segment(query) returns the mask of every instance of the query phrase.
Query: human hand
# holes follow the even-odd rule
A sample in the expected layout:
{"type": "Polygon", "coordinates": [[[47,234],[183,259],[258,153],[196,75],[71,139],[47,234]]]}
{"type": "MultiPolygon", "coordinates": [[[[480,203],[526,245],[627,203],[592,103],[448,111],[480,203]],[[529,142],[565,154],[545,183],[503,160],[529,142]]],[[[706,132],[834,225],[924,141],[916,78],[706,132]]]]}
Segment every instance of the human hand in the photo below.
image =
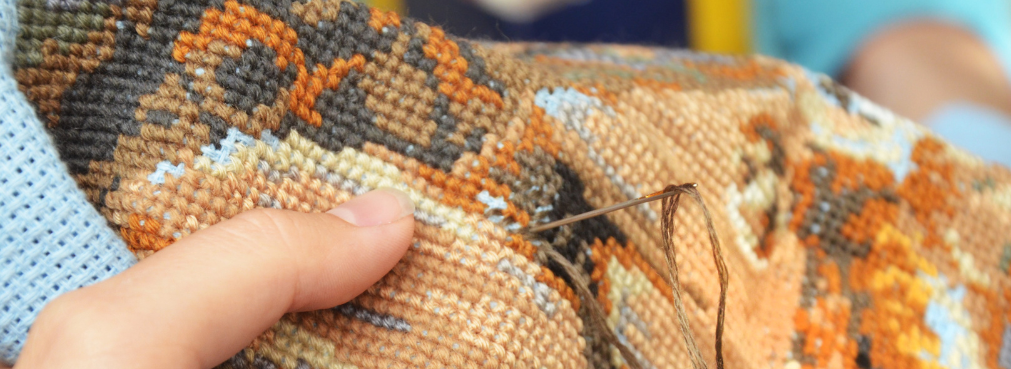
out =
{"type": "Polygon", "coordinates": [[[231,357],[281,318],[284,313],[330,308],[351,300],[386,274],[404,254],[414,233],[413,202],[400,191],[382,189],[357,197],[324,214],[311,214],[269,209],[255,209],[190,235],[110,279],[60,296],[45,307],[34,323],[15,368],[209,368],[231,357]]]}
{"type": "Polygon", "coordinates": [[[522,23],[533,22],[542,16],[565,6],[578,3],[584,3],[589,1],[577,0],[475,0],[475,3],[486,11],[494,15],[511,22],[522,23]]]}

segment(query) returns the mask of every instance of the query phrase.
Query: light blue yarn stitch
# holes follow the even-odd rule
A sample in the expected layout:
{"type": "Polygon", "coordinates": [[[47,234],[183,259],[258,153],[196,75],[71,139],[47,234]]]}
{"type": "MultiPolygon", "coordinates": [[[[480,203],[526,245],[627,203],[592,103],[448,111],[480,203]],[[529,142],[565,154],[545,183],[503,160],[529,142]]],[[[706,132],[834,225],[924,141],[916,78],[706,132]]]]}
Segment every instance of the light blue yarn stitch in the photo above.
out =
{"type": "Polygon", "coordinates": [[[52,142],[29,104],[18,90],[11,69],[17,23],[15,0],[0,0],[0,52],[4,61],[0,68],[0,284],[0,362],[11,364],[16,360],[25,340],[29,328],[44,305],[61,294],[105,279],[122,271],[137,262],[135,257],[78,188],[61,161],[52,142]]]}

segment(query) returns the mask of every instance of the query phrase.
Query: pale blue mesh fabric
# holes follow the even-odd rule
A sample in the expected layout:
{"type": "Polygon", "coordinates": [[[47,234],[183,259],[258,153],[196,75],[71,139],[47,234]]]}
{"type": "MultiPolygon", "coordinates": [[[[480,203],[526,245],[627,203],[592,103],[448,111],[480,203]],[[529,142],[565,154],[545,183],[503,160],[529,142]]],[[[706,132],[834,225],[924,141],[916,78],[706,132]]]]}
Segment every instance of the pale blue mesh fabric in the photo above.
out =
{"type": "Polygon", "coordinates": [[[14,0],[0,0],[0,52],[4,61],[0,67],[0,362],[13,363],[23,345],[28,329],[41,309],[60,294],[108,278],[137,262],[122,241],[86,199],[59,159],[55,147],[29,104],[18,90],[11,69],[16,34],[17,16],[14,0]]]}

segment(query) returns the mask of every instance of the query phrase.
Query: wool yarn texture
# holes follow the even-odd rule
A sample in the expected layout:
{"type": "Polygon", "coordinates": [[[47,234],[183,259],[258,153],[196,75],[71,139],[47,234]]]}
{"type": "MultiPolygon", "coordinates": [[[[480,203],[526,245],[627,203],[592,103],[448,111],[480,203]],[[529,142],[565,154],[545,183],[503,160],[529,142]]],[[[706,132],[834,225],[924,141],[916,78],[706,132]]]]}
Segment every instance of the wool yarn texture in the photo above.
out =
{"type": "MultiPolygon", "coordinates": [[[[401,263],[362,296],[332,309],[288,315],[222,366],[228,368],[344,368],[437,367],[622,368],[634,359],[643,368],[689,368],[692,364],[675,310],[661,230],[662,207],[657,201],[532,235],[527,228],[647,195],[677,183],[696,182],[722,241],[729,276],[722,347],[727,368],[1011,368],[1011,170],[985,163],[821,76],[772,58],[720,56],[634,46],[476,42],[446,34],[440,28],[355,3],[336,0],[115,0],[19,0],[14,74],[79,188],[138,258],[144,258],[201,229],[259,206],[319,213],[372,189],[391,186],[409,194],[416,204],[416,235],[401,263]],[[608,324],[588,324],[588,299],[599,304],[608,324]],[[604,337],[617,337],[630,354],[625,356],[604,337]],[[572,283],[588,282],[589,297],[572,283]]],[[[687,201],[675,215],[674,241],[684,310],[703,359],[712,365],[720,283],[701,207],[687,201]]]]}

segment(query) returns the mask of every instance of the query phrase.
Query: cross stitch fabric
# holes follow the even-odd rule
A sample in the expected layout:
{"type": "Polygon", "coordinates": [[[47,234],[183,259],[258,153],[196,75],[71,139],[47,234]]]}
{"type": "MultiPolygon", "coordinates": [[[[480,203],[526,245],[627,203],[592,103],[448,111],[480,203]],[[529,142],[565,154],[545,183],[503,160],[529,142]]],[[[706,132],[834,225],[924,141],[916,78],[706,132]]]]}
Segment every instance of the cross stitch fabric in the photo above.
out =
{"type": "MultiPolygon", "coordinates": [[[[660,204],[649,204],[533,235],[526,228],[648,194],[674,183],[697,182],[725,244],[730,275],[724,348],[728,368],[1011,368],[1011,275],[1011,172],[959,151],[908,120],[895,116],[818,74],[766,57],[729,57],[632,46],[479,43],[446,35],[441,29],[354,3],[337,1],[21,0],[14,77],[46,126],[68,171],[133,252],[141,259],[196,231],[258,206],[318,213],[376,187],[395,187],[408,193],[417,204],[415,243],[391,273],[354,301],[328,310],[288,315],[222,366],[268,368],[367,367],[621,367],[628,364],[597,327],[586,323],[588,301],[579,299],[562,267],[543,255],[547,248],[558,252],[574,265],[607,316],[608,327],[644,367],[689,367],[690,360],[678,331],[661,245],[660,204]]],[[[686,204],[677,214],[675,235],[686,309],[704,358],[712,361],[718,285],[700,209],[686,204]]]]}
{"type": "Polygon", "coordinates": [[[124,270],[137,260],[116,233],[106,225],[106,221],[86,199],[61,161],[53,144],[29,103],[20,92],[10,67],[15,53],[17,15],[14,1],[0,1],[0,50],[4,63],[0,68],[0,284],[0,362],[13,363],[24,342],[28,329],[45,304],[61,294],[102,280],[124,270]]]}

